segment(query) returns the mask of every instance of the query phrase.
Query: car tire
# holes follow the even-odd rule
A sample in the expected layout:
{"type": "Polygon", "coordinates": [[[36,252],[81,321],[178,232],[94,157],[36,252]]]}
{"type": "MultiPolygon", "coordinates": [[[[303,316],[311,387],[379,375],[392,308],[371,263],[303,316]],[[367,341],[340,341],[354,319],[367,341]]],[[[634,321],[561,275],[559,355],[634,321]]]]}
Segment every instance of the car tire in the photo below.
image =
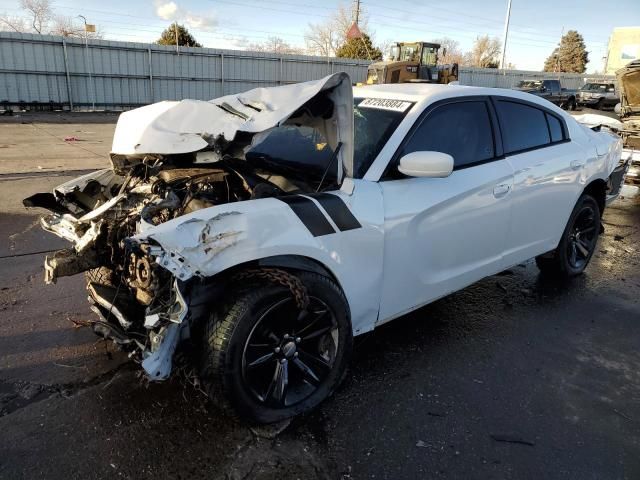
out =
{"type": "Polygon", "coordinates": [[[604,106],[604,98],[600,98],[594,108],[597,110],[603,110],[604,106]]]}
{"type": "Polygon", "coordinates": [[[595,249],[601,228],[601,212],[597,201],[591,195],[583,194],[575,205],[558,246],[554,251],[536,257],[536,264],[542,273],[564,278],[568,278],[582,274],[587,266],[595,249]]]}
{"type": "Polygon", "coordinates": [[[202,383],[209,396],[225,407],[232,407],[240,416],[259,423],[273,423],[310,411],[333,393],[345,376],[352,349],[352,330],[347,302],[340,288],[330,279],[317,273],[297,272],[296,276],[307,289],[309,301],[306,315],[301,313],[289,288],[279,284],[267,282],[256,283],[236,292],[225,306],[212,311],[204,326],[203,345],[200,370],[202,383]]]}
{"type": "Polygon", "coordinates": [[[106,267],[97,267],[99,268],[92,269],[85,272],[85,279],[87,283],[94,283],[102,285],[111,286],[115,286],[115,276],[113,270],[106,267]]]}
{"type": "Polygon", "coordinates": [[[571,111],[575,111],[576,109],[576,102],[575,98],[570,98],[567,102],[567,110],[571,111]]]}

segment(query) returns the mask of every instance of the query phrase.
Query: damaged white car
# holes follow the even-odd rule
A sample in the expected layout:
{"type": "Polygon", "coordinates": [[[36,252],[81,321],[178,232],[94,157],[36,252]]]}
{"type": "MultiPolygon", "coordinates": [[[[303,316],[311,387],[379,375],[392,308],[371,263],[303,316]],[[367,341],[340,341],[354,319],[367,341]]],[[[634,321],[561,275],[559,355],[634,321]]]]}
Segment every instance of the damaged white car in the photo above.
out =
{"type": "Polygon", "coordinates": [[[151,380],[168,378],[177,347],[197,353],[202,382],[211,393],[220,392],[241,414],[260,422],[272,422],[310,410],[332,393],[346,372],[354,336],[534,256],[543,271],[564,276],[580,275],[589,262],[600,233],[602,211],[617,191],[608,182],[620,159],[621,141],[615,135],[582,127],[558,107],[529,94],[508,90],[425,84],[378,85],[352,89],[349,77],[341,72],[313,82],[254,90],[209,101],[161,102],[122,114],[117,124],[111,156],[112,168],[96,172],[25,200],[25,205],[49,208],[53,213],[42,219],[43,228],[72,242],[74,246],[45,259],[46,281],[86,271],[90,301],[96,314],[92,329],[137,355],[151,380]]]}

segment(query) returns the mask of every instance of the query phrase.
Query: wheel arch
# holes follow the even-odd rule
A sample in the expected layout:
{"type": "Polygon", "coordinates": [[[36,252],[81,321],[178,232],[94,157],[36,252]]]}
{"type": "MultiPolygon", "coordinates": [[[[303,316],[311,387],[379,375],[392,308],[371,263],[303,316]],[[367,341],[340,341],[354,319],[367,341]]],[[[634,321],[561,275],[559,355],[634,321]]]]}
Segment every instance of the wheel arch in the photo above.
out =
{"type": "Polygon", "coordinates": [[[594,198],[597,202],[600,210],[600,215],[602,216],[605,207],[606,201],[607,184],[605,180],[601,179],[595,179],[586,186],[582,193],[584,194],[588,194],[594,198]]]}
{"type": "MultiPolygon", "coordinates": [[[[351,319],[351,307],[349,303],[349,297],[338,277],[329,267],[317,259],[297,254],[281,254],[254,259],[239,263],[207,277],[194,277],[188,281],[191,293],[191,302],[192,315],[196,317],[200,316],[198,309],[210,304],[223,296],[229,279],[236,273],[246,269],[265,267],[312,272],[327,277],[336,284],[344,296],[349,310],[347,314],[351,319]]],[[[203,312],[207,310],[206,306],[203,312]]]]}

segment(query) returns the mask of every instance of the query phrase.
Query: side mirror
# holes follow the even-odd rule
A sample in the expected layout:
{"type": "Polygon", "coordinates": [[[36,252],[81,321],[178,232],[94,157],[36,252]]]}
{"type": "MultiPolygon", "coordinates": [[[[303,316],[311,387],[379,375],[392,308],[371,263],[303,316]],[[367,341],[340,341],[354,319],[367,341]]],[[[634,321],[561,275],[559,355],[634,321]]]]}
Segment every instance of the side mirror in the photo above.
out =
{"type": "Polygon", "coordinates": [[[433,151],[418,151],[404,155],[400,160],[398,169],[402,174],[413,177],[421,177],[442,178],[447,177],[453,172],[454,160],[452,156],[445,153],[433,151]]]}
{"type": "Polygon", "coordinates": [[[617,103],[614,108],[614,112],[619,115],[620,115],[621,111],[621,103],[617,103]]]}

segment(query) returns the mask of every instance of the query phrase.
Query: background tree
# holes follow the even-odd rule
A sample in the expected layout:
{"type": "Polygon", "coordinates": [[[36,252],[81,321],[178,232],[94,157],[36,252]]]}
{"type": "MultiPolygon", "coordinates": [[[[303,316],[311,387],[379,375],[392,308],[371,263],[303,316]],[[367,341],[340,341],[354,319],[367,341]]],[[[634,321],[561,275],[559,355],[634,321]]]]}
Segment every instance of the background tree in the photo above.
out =
{"type": "Polygon", "coordinates": [[[482,68],[498,68],[499,64],[499,59],[501,51],[501,42],[496,38],[491,38],[487,35],[476,37],[472,50],[465,55],[465,64],[471,66],[482,68]]]}
{"type": "Polygon", "coordinates": [[[42,34],[43,29],[46,28],[49,22],[53,17],[53,12],[52,5],[50,0],[21,0],[20,3],[22,9],[26,11],[30,18],[31,24],[33,28],[37,33],[42,34]]]}
{"type": "Polygon", "coordinates": [[[246,46],[247,50],[263,52],[269,52],[281,54],[303,54],[303,49],[292,46],[281,38],[279,37],[272,36],[262,43],[251,43],[246,46]]]}
{"type": "Polygon", "coordinates": [[[363,33],[361,37],[353,38],[346,40],[347,41],[336,50],[336,57],[360,59],[375,61],[382,59],[382,53],[378,48],[373,45],[369,36],[363,33]]]}
{"type": "Polygon", "coordinates": [[[437,43],[441,45],[441,47],[438,52],[438,62],[441,64],[451,64],[453,63],[464,64],[464,55],[459,46],[459,42],[447,37],[444,37],[439,39],[433,40],[433,43],[437,43]]]}
{"type": "Polygon", "coordinates": [[[16,32],[28,32],[41,34],[46,32],[49,23],[53,17],[53,12],[52,5],[50,0],[20,0],[20,8],[25,11],[27,18],[16,16],[0,15],[0,24],[16,32]]]}
{"type": "Polygon", "coordinates": [[[562,36],[558,47],[555,48],[551,54],[546,60],[544,66],[544,71],[551,72],[560,72],[583,73],[586,71],[586,66],[589,61],[583,37],[576,30],[569,30],[566,34],[562,36]]]}
{"type": "Polygon", "coordinates": [[[85,32],[84,23],[68,16],[57,16],[54,20],[49,34],[67,37],[85,38],[85,34],[90,39],[99,39],[103,38],[103,34],[98,29],[94,32],[85,32]]]}
{"type": "MultiPolygon", "coordinates": [[[[202,47],[184,26],[185,25],[177,25],[178,39],[179,46],[196,47],[202,47]]],[[[163,31],[160,38],[155,42],[160,45],[176,45],[176,23],[172,23],[168,28],[163,31]]]]}
{"type": "MultiPolygon", "coordinates": [[[[347,42],[346,34],[353,22],[353,16],[351,11],[343,5],[340,5],[334,13],[325,21],[317,24],[309,23],[305,35],[305,42],[309,53],[322,56],[334,56],[339,48],[347,42]]],[[[361,7],[358,26],[363,33],[369,33],[367,12],[361,7]]]]}

